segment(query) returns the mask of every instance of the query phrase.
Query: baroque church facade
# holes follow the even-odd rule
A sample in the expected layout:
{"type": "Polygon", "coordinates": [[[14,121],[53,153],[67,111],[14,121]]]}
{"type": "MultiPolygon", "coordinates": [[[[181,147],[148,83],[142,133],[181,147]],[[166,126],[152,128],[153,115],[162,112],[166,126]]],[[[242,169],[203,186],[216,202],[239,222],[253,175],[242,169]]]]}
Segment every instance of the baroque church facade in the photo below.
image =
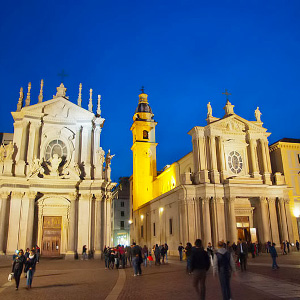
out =
{"type": "Polygon", "coordinates": [[[152,246],[156,244],[168,243],[171,254],[177,254],[178,243],[194,242],[196,238],[201,238],[205,246],[210,242],[215,246],[219,240],[235,242],[240,238],[248,241],[264,243],[271,241],[279,245],[280,241],[287,240],[294,242],[292,219],[289,204],[288,188],[282,173],[272,173],[268,140],[270,134],[263,125],[259,108],[255,110],[255,121],[248,121],[234,113],[234,107],[228,99],[224,108],[226,114],[221,118],[213,117],[210,102],[207,106],[207,125],[203,127],[196,126],[188,132],[192,141],[193,151],[189,153],[173,164],[166,166],[162,172],[157,172],[156,165],[156,148],[155,131],[156,123],[146,94],[142,92],[139,96],[139,103],[134,115],[131,129],[133,136],[133,173],[131,177],[131,239],[142,245],[152,246]]]}
{"type": "Polygon", "coordinates": [[[43,101],[43,80],[37,104],[30,105],[30,97],[31,84],[29,84],[24,106],[24,96],[22,87],[16,111],[12,113],[14,124],[13,142],[0,146],[0,255],[10,255],[20,248],[25,249],[34,245],[40,245],[42,256],[59,256],[63,255],[67,258],[73,259],[77,253],[81,254],[83,245],[96,257],[100,257],[104,246],[110,243],[111,233],[110,223],[112,190],[117,185],[111,181],[111,160],[113,156],[109,150],[106,155],[100,144],[100,135],[105,119],[101,117],[100,96],[99,94],[96,113],[93,112],[92,89],[90,94],[88,110],[81,107],[82,99],[82,87],[80,83],[77,105],[71,102],[66,95],[66,89],[62,83],[58,88],[56,94],[51,100],[43,101]]]}

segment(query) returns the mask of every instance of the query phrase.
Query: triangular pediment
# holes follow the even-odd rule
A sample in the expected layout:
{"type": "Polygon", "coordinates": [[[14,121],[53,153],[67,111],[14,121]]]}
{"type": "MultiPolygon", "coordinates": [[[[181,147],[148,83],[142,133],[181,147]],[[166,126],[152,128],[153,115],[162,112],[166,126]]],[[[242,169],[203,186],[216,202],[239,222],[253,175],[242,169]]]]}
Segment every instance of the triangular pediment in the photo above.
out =
{"type": "Polygon", "coordinates": [[[267,131],[267,129],[259,125],[254,122],[249,121],[235,114],[223,118],[209,124],[208,126],[213,129],[224,130],[222,131],[239,133],[245,132],[250,130],[254,132],[258,132],[262,133],[267,131]]]}
{"type": "Polygon", "coordinates": [[[28,106],[22,108],[20,112],[14,112],[13,115],[19,114],[29,116],[42,116],[44,120],[51,119],[56,119],[81,120],[91,120],[95,117],[94,113],[87,110],[71,102],[64,97],[58,97],[53,99],[32,105],[28,106]]]}

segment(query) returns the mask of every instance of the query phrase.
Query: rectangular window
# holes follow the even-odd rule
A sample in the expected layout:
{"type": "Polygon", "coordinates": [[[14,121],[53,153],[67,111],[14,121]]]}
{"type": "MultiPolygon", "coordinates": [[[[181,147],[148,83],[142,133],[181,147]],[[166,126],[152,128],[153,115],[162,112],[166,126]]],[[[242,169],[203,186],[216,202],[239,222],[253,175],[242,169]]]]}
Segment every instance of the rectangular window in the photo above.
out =
{"type": "Polygon", "coordinates": [[[156,230],[155,223],[153,223],[153,236],[156,236],[156,230]]]}
{"type": "Polygon", "coordinates": [[[124,207],[124,201],[121,201],[121,205],[120,203],[121,207],[124,207]]]}
{"type": "Polygon", "coordinates": [[[124,229],[124,221],[120,221],[120,228],[123,229],[124,229]]]}
{"type": "Polygon", "coordinates": [[[143,238],[143,232],[144,234],[143,229],[143,225],[141,225],[141,238],[143,238]]]}
{"type": "Polygon", "coordinates": [[[298,161],[300,165],[300,154],[298,154],[298,161]]]}
{"type": "Polygon", "coordinates": [[[124,217],[125,213],[124,211],[121,211],[121,217],[124,217]]]}
{"type": "Polygon", "coordinates": [[[169,234],[172,235],[173,233],[173,219],[169,219],[169,234]]]}

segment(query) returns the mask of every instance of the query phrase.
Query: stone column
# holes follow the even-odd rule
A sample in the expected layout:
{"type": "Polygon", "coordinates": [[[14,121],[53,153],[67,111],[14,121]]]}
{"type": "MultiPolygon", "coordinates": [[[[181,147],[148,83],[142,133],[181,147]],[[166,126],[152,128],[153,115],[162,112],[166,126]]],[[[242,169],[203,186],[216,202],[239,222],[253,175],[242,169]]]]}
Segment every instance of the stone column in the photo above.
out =
{"type": "Polygon", "coordinates": [[[236,224],[235,205],[235,197],[231,197],[227,199],[228,211],[228,220],[229,236],[230,243],[237,242],[237,231],[236,224]]]}
{"type": "Polygon", "coordinates": [[[198,138],[199,158],[200,166],[200,174],[198,175],[200,184],[201,183],[208,183],[210,182],[208,172],[208,166],[207,168],[208,159],[206,143],[206,138],[203,131],[199,132],[198,133],[199,137],[198,138]]]}
{"type": "Polygon", "coordinates": [[[256,178],[259,177],[258,167],[257,163],[257,159],[255,153],[255,146],[256,140],[250,138],[250,157],[252,177],[256,178]]]}
{"type": "Polygon", "coordinates": [[[21,213],[21,208],[22,198],[24,194],[24,193],[18,191],[14,191],[11,195],[10,207],[9,220],[8,236],[7,243],[7,247],[6,254],[12,254],[16,251],[15,250],[19,248],[19,232],[20,228],[19,228],[21,213]]]}
{"type": "Polygon", "coordinates": [[[223,139],[220,135],[218,138],[218,142],[219,156],[221,170],[220,174],[221,176],[221,182],[223,182],[226,178],[227,176],[225,162],[225,157],[223,145],[223,139]]]}
{"type": "Polygon", "coordinates": [[[200,175],[200,154],[199,143],[199,139],[198,132],[196,132],[193,136],[193,141],[192,139],[193,147],[193,160],[194,166],[195,180],[196,184],[199,184],[201,182],[200,175]]]}
{"type": "Polygon", "coordinates": [[[7,201],[8,201],[7,199],[9,194],[8,192],[4,193],[4,192],[0,194],[1,198],[1,203],[2,201],[0,208],[1,206],[0,217],[0,256],[3,255],[4,255],[5,241],[5,227],[6,219],[7,201]]]}
{"type": "Polygon", "coordinates": [[[87,125],[83,127],[82,134],[81,157],[82,161],[84,162],[85,176],[86,179],[90,179],[91,177],[91,145],[92,147],[91,138],[91,133],[92,129],[91,126],[87,126],[87,125]]]}
{"type": "Polygon", "coordinates": [[[260,205],[261,211],[262,221],[263,239],[264,237],[263,243],[270,241],[270,227],[268,213],[268,202],[266,198],[267,197],[260,197],[260,205]]]}
{"type": "Polygon", "coordinates": [[[111,198],[109,197],[107,198],[106,199],[106,203],[105,201],[107,208],[106,207],[107,211],[107,218],[106,222],[107,220],[106,229],[107,233],[106,242],[107,244],[111,244],[111,198]]]}
{"type": "Polygon", "coordinates": [[[212,183],[220,183],[220,179],[218,170],[217,166],[217,162],[216,147],[215,136],[211,136],[209,137],[210,157],[210,178],[212,183]]]}
{"type": "Polygon", "coordinates": [[[261,152],[263,164],[263,179],[265,184],[271,184],[270,172],[269,174],[268,170],[267,160],[266,149],[266,141],[262,139],[260,139],[261,148],[261,152]]]}
{"type": "Polygon", "coordinates": [[[75,145],[75,159],[74,157],[75,163],[81,164],[79,163],[83,162],[81,160],[81,144],[82,134],[81,136],[82,130],[82,126],[80,125],[76,127],[75,145]]]}
{"type": "Polygon", "coordinates": [[[28,197],[29,201],[28,213],[27,224],[26,243],[26,247],[32,248],[33,244],[33,235],[34,219],[35,203],[36,193],[34,192],[26,192],[26,196],[28,197]]]}
{"type": "Polygon", "coordinates": [[[291,215],[290,206],[289,202],[290,202],[289,198],[285,198],[287,199],[284,199],[285,205],[285,211],[287,223],[288,235],[289,238],[288,239],[289,242],[295,242],[294,237],[293,231],[293,227],[291,215]]]}
{"type": "Polygon", "coordinates": [[[104,249],[102,241],[103,241],[101,232],[102,212],[101,201],[102,203],[102,195],[101,193],[99,194],[95,194],[95,219],[95,251],[94,258],[96,259],[100,259],[102,254],[103,249],[104,249]]]}
{"type": "Polygon", "coordinates": [[[276,243],[279,247],[280,244],[278,228],[278,221],[276,208],[275,203],[276,199],[274,198],[269,198],[269,204],[270,216],[271,230],[272,238],[272,242],[276,243]]]}
{"type": "Polygon", "coordinates": [[[281,222],[282,234],[282,238],[284,241],[288,240],[287,222],[285,209],[285,205],[284,200],[283,198],[279,198],[280,211],[281,219],[280,217],[281,222]]]}
{"type": "MultiPolygon", "coordinates": [[[[217,221],[218,227],[218,239],[219,241],[222,240],[226,241],[226,237],[225,222],[225,217],[224,200],[220,197],[219,196],[216,200],[217,221]]],[[[217,240],[216,242],[218,242],[217,240]]]]}
{"type": "Polygon", "coordinates": [[[28,138],[27,134],[28,128],[28,122],[26,121],[21,122],[21,123],[23,127],[22,130],[21,143],[19,146],[18,153],[19,151],[19,160],[18,160],[15,168],[15,172],[17,176],[25,176],[25,165],[27,148],[27,144],[28,138]]]}
{"type": "Polygon", "coordinates": [[[109,244],[107,244],[107,218],[107,211],[106,198],[106,194],[103,200],[100,205],[101,205],[102,215],[103,220],[102,227],[102,238],[103,242],[106,247],[109,246],[113,246],[109,244]]]}
{"type": "Polygon", "coordinates": [[[29,162],[29,163],[34,159],[35,155],[35,145],[37,141],[36,141],[37,133],[39,129],[39,127],[38,123],[36,123],[32,122],[31,124],[30,122],[29,132],[27,156],[27,162],[29,162]]]}
{"type": "Polygon", "coordinates": [[[203,200],[203,207],[204,217],[203,221],[204,231],[204,245],[206,245],[210,242],[212,242],[211,227],[210,210],[209,204],[210,198],[211,197],[205,197],[203,200]]]}
{"type": "Polygon", "coordinates": [[[69,219],[68,238],[68,249],[65,256],[65,259],[71,259],[71,260],[75,258],[76,251],[75,248],[75,240],[76,220],[76,205],[77,193],[70,193],[69,196],[70,204],[69,215],[69,219]]]}

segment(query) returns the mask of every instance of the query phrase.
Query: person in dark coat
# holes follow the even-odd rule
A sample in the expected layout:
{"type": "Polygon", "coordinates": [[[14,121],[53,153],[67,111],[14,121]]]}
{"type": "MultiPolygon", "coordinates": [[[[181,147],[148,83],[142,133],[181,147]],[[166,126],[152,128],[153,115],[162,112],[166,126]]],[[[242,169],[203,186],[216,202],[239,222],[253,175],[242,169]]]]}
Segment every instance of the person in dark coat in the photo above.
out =
{"type": "Polygon", "coordinates": [[[247,262],[248,254],[248,248],[246,243],[240,239],[239,239],[237,247],[237,252],[236,252],[238,257],[240,261],[241,269],[241,271],[246,271],[247,262]]]}
{"type": "Polygon", "coordinates": [[[161,250],[162,264],[165,264],[165,256],[166,252],[164,244],[163,246],[162,244],[161,248],[160,252],[161,250]]]}
{"type": "Polygon", "coordinates": [[[214,256],[213,267],[213,272],[214,276],[218,272],[222,292],[223,298],[223,300],[227,300],[231,299],[231,292],[230,283],[231,273],[236,271],[235,270],[235,266],[232,254],[227,249],[223,247],[223,241],[218,242],[218,249],[214,256]]]}
{"type": "Polygon", "coordinates": [[[159,265],[161,264],[160,262],[160,258],[161,252],[157,243],[155,246],[154,252],[155,258],[155,265],[159,265]]]}
{"type": "Polygon", "coordinates": [[[28,273],[27,274],[27,289],[30,289],[32,285],[32,282],[35,271],[37,261],[36,256],[33,250],[31,250],[29,254],[28,258],[26,258],[25,263],[25,267],[24,272],[28,273]]]}
{"type": "Polygon", "coordinates": [[[296,246],[298,252],[299,250],[299,242],[300,241],[296,240],[296,246]]]}
{"type": "Polygon", "coordinates": [[[269,247],[269,252],[272,258],[272,269],[275,270],[279,268],[277,264],[276,259],[278,256],[275,246],[277,244],[273,243],[272,242],[272,246],[269,247]]]}
{"type": "Polygon", "coordinates": [[[133,260],[132,258],[132,263],[134,271],[134,276],[141,275],[142,275],[141,266],[142,260],[143,262],[142,256],[141,247],[135,243],[133,243],[132,252],[133,260]]]}
{"type": "Polygon", "coordinates": [[[22,273],[25,260],[25,256],[23,254],[23,250],[20,250],[18,254],[19,255],[15,257],[12,267],[12,273],[14,273],[14,277],[16,284],[16,290],[18,290],[20,281],[20,278],[22,273]]]}
{"type": "Polygon", "coordinates": [[[210,259],[208,253],[203,249],[202,245],[202,241],[198,238],[195,242],[195,247],[192,248],[191,254],[190,259],[191,257],[191,266],[190,271],[193,272],[194,276],[193,285],[197,292],[200,296],[200,299],[205,299],[205,295],[206,289],[205,285],[206,277],[206,273],[208,270],[210,266],[210,259]],[[200,285],[200,291],[199,288],[199,283],[200,285]]]}
{"type": "Polygon", "coordinates": [[[191,273],[191,259],[192,245],[189,241],[186,245],[185,250],[187,261],[187,271],[190,275],[191,273]]]}
{"type": "Polygon", "coordinates": [[[182,261],[182,259],[183,257],[182,258],[183,254],[182,256],[184,248],[182,245],[182,243],[180,243],[178,247],[178,249],[180,261],[182,261]]]}

